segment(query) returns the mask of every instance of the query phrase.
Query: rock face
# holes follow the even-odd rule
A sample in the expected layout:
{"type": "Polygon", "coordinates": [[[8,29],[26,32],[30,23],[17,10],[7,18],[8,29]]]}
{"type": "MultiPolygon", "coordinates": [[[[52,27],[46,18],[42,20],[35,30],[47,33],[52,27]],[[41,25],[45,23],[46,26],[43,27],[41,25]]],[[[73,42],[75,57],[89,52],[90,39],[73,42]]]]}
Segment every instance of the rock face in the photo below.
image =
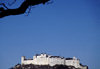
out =
{"type": "MultiPolygon", "coordinates": [[[[9,69],[82,69],[80,68],[76,68],[73,66],[60,65],[51,66],[49,65],[36,65],[30,64],[24,65],[18,64],[13,67],[9,69]]],[[[87,69],[89,68],[85,66],[86,68],[87,69]]]]}

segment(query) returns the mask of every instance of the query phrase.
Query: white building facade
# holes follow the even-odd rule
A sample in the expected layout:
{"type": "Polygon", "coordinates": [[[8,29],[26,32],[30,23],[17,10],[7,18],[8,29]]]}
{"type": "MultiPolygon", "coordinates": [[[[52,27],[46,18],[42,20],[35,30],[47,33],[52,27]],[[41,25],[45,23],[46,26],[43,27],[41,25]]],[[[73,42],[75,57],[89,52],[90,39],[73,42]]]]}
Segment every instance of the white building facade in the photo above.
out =
{"type": "Polygon", "coordinates": [[[53,56],[45,54],[39,54],[41,55],[37,55],[33,56],[33,59],[25,59],[25,58],[23,55],[21,58],[21,64],[25,64],[24,65],[28,64],[41,65],[48,65],[52,66],[57,65],[61,65],[74,66],[76,68],[86,69],[86,67],[81,68],[83,67],[80,65],[80,61],[75,57],[71,58],[64,58],[57,56],[53,56]]]}

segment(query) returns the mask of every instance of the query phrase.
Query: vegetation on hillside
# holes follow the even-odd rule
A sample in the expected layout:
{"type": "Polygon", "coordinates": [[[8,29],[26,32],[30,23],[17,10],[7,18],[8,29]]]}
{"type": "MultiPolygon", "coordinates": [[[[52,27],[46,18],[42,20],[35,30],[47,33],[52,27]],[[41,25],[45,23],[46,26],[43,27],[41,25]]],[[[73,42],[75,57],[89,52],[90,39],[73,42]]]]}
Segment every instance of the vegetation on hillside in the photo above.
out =
{"type": "Polygon", "coordinates": [[[35,65],[31,64],[25,65],[18,64],[13,67],[9,69],[78,69],[80,68],[76,68],[73,66],[60,65],[51,66],[47,65],[35,65]]]}

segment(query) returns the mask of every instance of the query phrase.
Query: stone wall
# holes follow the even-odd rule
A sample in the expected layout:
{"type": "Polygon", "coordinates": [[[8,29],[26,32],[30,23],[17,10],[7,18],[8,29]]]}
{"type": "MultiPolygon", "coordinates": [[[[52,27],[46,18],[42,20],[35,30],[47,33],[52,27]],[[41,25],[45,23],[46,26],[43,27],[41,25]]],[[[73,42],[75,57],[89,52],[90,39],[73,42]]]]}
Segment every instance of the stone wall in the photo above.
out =
{"type": "Polygon", "coordinates": [[[33,59],[29,60],[31,59],[25,59],[25,57],[22,57],[21,60],[21,64],[28,64],[41,65],[48,65],[52,66],[57,65],[61,65],[74,66],[77,68],[78,68],[80,67],[80,63],[78,59],[74,57],[70,59],[67,59],[56,56],[52,56],[44,54],[40,54],[42,55],[34,56],[33,55],[33,59]]]}

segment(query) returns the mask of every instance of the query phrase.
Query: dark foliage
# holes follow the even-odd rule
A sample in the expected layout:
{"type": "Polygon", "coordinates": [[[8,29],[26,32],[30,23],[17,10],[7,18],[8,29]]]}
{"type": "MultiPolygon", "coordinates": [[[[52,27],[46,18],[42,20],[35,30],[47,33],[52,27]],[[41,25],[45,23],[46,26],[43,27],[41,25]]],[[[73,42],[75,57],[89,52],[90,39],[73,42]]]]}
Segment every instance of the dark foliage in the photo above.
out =
{"type": "Polygon", "coordinates": [[[26,65],[16,64],[18,65],[14,65],[16,66],[9,69],[78,69],[73,66],[60,65],[51,66],[47,65],[34,65],[32,64],[26,65]]]}

